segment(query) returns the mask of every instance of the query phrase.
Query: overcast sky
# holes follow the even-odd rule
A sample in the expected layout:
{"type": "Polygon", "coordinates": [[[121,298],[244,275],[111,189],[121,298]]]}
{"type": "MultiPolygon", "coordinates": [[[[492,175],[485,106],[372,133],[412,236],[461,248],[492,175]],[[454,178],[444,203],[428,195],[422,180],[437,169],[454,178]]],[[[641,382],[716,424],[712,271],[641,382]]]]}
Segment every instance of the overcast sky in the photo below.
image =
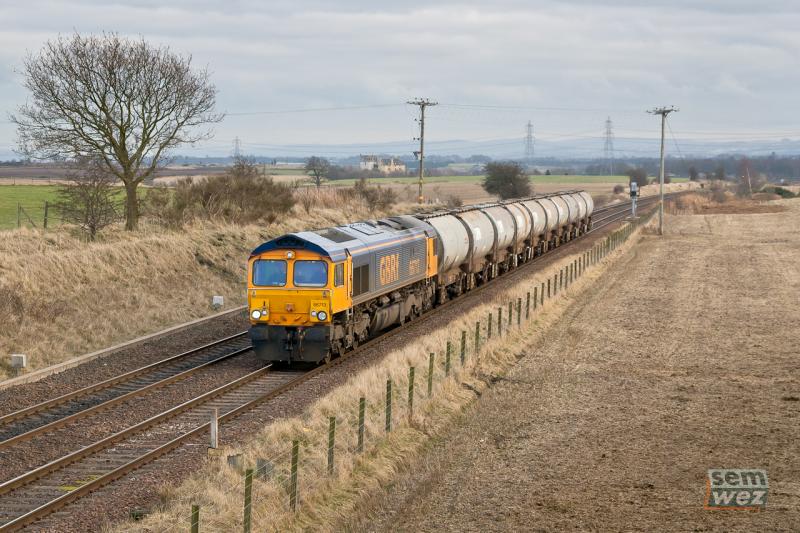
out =
{"type": "Polygon", "coordinates": [[[416,95],[446,103],[431,110],[426,134],[429,140],[486,140],[522,137],[529,118],[539,139],[560,139],[570,135],[600,138],[607,115],[612,117],[617,137],[651,136],[658,132],[657,120],[643,111],[657,105],[677,105],[681,110],[671,120],[678,139],[701,136],[738,138],[744,133],[762,139],[800,136],[797,98],[800,81],[800,3],[796,0],[593,0],[515,0],[434,2],[411,0],[387,3],[373,0],[209,1],[128,0],[20,1],[0,0],[0,157],[8,156],[16,135],[4,116],[27,98],[19,72],[22,58],[60,33],[112,31],[137,36],[192,56],[196,65],[209,67],[218,90],[218,108],[230,115],[216,127],[216,137],[193,152],[214,155],[229,154],[234,137],[240,137],[245,151],[266,154],[283,144],[352,144],[410,140],[416,134],[416,110],[402,103],[416,95]],[[358,109],[277,113],[273,111],[383,105],[358,109]]]}

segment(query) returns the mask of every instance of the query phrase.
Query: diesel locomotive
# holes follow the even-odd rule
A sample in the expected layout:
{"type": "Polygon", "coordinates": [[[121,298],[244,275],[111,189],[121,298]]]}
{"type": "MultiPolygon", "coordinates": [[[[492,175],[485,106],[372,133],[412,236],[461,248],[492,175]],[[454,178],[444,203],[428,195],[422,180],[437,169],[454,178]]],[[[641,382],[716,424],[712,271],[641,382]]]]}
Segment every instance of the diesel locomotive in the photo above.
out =
{"type": "Polygon", "coordinates": [[[353,223],[337,227],[287,234],[262,244],[252,251],[248,263],[248,310],[251,324],[250,337],[257,356],[265,362],[322,362],[342,354],[386,329],[413,319],[440,304],[474,288],[590,230],[594,205],[591,197],[586,191],[569,191],[561,193],[353,223]]]}

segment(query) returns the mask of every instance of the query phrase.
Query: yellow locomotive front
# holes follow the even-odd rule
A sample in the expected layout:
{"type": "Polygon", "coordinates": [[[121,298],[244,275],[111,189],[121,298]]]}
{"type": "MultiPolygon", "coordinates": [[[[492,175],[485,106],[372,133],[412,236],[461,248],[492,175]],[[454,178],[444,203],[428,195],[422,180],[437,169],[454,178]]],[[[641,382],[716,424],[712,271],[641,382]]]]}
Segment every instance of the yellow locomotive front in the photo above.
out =
{"type": "Polygon", "coordinates": [[[250,336],[259,359],[269,362],[322,361],[328,357],[334,314],[350,307],[345,275],[346,261],[334,262],[329,257],[314,250],[273,248],[251,256],[248,265],[248,311],[251,325],[250,336]]]}

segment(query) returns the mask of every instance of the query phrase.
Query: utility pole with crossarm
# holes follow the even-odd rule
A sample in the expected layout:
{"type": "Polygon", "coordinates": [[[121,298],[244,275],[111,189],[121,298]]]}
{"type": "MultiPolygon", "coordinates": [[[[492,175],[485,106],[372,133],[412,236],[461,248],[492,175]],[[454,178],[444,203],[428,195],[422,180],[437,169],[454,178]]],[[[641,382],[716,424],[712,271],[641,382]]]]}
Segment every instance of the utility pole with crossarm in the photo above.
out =
{"type": "Polygon", "coordinates": [[[654,115],[661,115],[661,133],[660,156],[660,167],[659,180],[660,186],[659,217],[659,235],[663,235],[664,186],[665,160],[665,125],[667,117],[670,113],[680,111],[673,106],[667,107],[655,108],[647,112],[654,115]]]}
{"type": "Polygon", "coordinates": [[[418,98],[413,100],[408,101],[407,104],[412,105],[417,105],[420,109],[420,118],[418,119],[420,126],[420,136],[414,140],[420,140],[420,145],[419,152],[414,154],[418,155],[419,162],[419,179],[418,200],[421,205],[424,199],[423,194],[424,159],[424,139],[425,111],[426,107],[437,105],[437,102],[433,102],[427,99],[418,98]]]}

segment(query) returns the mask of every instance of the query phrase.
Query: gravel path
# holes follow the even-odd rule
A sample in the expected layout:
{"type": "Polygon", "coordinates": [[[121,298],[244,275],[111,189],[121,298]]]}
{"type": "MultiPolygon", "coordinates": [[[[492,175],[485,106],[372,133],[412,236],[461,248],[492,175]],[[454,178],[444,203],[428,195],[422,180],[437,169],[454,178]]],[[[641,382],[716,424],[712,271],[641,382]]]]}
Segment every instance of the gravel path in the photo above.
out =
{"type": "Polygon", "coordinates": [[[648,236],[569,309],[539,345],[531,346],[528,355],[466,412],[446,438],[433,444],[432,449],[380,499],[363,522],[349,525],[355,531],[800,531],[800,372],[796,323],[800,322],[800,205],[792,205],[790,213],[669,217],[667,237],[648,236]],[[766,512],[704,511],[703,504],[707,468],[766,468],[770,478],[769,504],[766,512]]]}

